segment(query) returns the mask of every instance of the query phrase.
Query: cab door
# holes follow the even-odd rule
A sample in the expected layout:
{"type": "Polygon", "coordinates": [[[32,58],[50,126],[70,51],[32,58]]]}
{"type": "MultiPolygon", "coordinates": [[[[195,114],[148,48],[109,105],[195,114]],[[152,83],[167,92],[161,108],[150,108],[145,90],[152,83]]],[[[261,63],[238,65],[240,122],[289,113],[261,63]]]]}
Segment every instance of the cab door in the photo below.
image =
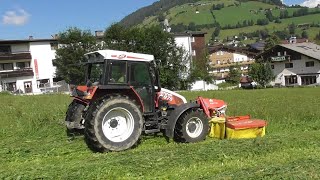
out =
{"type": "Polygon", "coordinates": [[[131,62],[129,65],[129,77],[130,75],[129,83],[135,90],[143,101],[144,109],[146,113],[151,112],[153,112],[154,108],[154,101],[153,103],[154,97],[154,93],[153,86],[150,75],[149,67],[147,63],[143,62],[131,62]]]}

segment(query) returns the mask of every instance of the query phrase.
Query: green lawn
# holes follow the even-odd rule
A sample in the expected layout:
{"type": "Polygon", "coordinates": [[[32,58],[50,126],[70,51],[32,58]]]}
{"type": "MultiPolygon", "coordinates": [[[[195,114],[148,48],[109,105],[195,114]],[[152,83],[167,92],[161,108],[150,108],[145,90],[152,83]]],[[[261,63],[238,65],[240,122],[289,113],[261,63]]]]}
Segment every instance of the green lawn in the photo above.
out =
{"type": "Polygon", "coordinates": [[[66,109],[71,99],[65,95],[15,96],[0,94],[1,117],[0,142],[0,179],[110,179],[120,178],[127,179],[217,179],[320,179],[320,173],[320,115],[319,106],[320,88],[285,88],[281,89],[249,90],[211,91],[198,93],[194,92],[188,92],[180,93],[189,99],[193,99],[200,95],[206,97],[224,99],[228,104],[228,115],[241,115],[250,114],[255,118],[259,118],[268,120],[267,133],[264,138],[240,140],[220,140],[208,138],[204,142],[193,144],[178,144],[173,142],[167,143],[163,137],[144,136],[141,143],[137,148],[123,152],[117,152],[102,154],[90,152],[82,138],[68,139],[65,134],[64,119],[66,109]]]}

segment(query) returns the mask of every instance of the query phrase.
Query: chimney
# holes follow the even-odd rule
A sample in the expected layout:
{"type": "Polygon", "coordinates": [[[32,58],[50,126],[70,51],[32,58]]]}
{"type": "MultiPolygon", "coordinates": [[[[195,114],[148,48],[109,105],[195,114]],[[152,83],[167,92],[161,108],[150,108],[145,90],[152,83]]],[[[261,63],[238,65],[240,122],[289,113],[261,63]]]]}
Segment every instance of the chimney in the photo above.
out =
{"type": "Polygon", "coordinates": [[[50,36],[54,39],[58,39],[58,34],[55,34],[50,36]]]}
{"type": "Polygon", "coordinates": [[[104,34],[105,33],[101,30],[97,30],[99,31],[95,31],[95,36],[98,37],[102,37],[104,34]]]}
{"type": "Polygon", "coordinates": [[[33,40],[33,36],[29,36],[29,40],[33,40]]]}

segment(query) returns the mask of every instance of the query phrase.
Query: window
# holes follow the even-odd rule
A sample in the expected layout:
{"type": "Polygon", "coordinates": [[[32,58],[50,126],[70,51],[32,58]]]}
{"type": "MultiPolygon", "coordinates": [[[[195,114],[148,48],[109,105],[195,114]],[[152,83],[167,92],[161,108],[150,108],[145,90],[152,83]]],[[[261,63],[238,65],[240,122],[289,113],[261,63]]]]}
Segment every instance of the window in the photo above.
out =
{"type": "Polygon", "coordinates": [[[58,43],[50,43],[51,49],[52,50],[57,50],[58,48],[58,43]]]}
{"type": "Polygon", "coordinates": [[[317,83],[317,77],[315,76],[303,76],[302,75],[301,80],[302,85],[308,85],[317,83]]]}
{"type": "Polygon", "coordinates": [[[103,79],[102,75],[103,75],[104,64],[102,63],[97,63],[93,64],[89,64],[88,75],[89,75],[87,80],[93,83],[102,83],[103,79]]]}
{"type": "Polygon", "coordinates": [[[288,55],[287,54],[286,50],[285,52],[284,50],[284,56],[288,55]]]}
{"type": "Polygon", "coordinates": [[[147,65],[143,63],[135,63],[131,64],[130,78],[130,82],[131,84],[142,85],[151,85],[151,79],[150,81],[149,71],[147,65]]]}
{"type": "Polygon", "coordinates": [[[196,50],[193,50],[192,52],[192,56],[196,56],[196,50]]]}
{"type": "Polygon", "coordinates": [[[11,63],[2,63],[4,64],[0,64],[0,70],[13,70],[13,64],[11,63]]]}
{"type": "Polygon", "coordinates": [[[306,67],[314,67],[314,61],[309,61],[307,62],[306,63],[306,67]]]}
{"type": "Polygon", "coordinates": [[[41,80],[37,80],[37,88],[51,87],[50,86],[50,80],[48,79],[39,79],[41,80]]]}
{"type": "Polygon", "coordinates": [[[271,68],[272,69],[274,69],[274,65],[272,63],[271,68]]]}
{"type": "Polygon", "coordinates": [[[126,62],[122,61],[114,61],[109,64],[111,64],[109,78],[109,82],[114,83],[126,83],[127,81],[126,74],[127,74],[126,70],[127,64],[126,66],[126,62]]]}
{"type": "Polygon", "coordinates": [[[5,85],[5,89],[8,91],[9,91],[13,92],[17,90],[16,83],[17,82],[11,82],[3,84],[5,85]]]}
{"type": "Polygon", "coordinates": [[[16,65],[17,69],[23,69],[29,67],[29,62],[17,62],[16,65]]]}
{"type": "Polygon", "coordinates": [[[297,76],[295,75],[291,75],[293,76],[285,76],[285,85],[292,85],[297,84],[297,76]]]}
{"type": "Polygon", "coordinates": [[[221,64],[220,60],[217,60],[217,64],[221,64]]]}
{"type": "Polygon", "coordinates": [[[281,52],[278,52],[277,55],[280,56],[281,56],[281,52]]]}
{"type": "Polygon", "coordinates": [[[285,63],[285,68],[293,68],[293,63],[285,63]]]}
{"type": "Polygon", "coordinates": [[[3,45],[5,46],[0,46],[0,53],[11,53],[11,47],[8,45],[3,45]]]}

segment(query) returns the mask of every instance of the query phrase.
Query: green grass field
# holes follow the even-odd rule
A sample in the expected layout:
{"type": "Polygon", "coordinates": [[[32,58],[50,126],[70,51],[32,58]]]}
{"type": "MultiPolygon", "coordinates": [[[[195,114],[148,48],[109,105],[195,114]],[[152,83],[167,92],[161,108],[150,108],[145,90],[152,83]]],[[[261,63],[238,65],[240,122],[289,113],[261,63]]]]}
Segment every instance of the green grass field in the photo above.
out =
{"type": "Polygon", "coordinates": [[[16,96],[0,94],[1,117],[0,142],[0,179],[134,179],[278,179],[320,179],[320,115],[319,106],[320,88],[284,88],[282,89],[250,90],[213,91],[203,92],[186,92],[180,93],[189,99],[193,99],[200,95],[206,97],[222,99],[228,103],[228,115],[241,115],[250,114],[255,118],[259,118],[268,120],[267,133],[265,138],[236,140],[220,140],[208,138],[206,141],[194,144],[178,144],[173,142],[167,143],[163,136],[143,136],[141,144],[137,148],[123,152],[116,152],[101,154],[89,151],[82,137],[72,139],[66,138],[64,123],[65,112],[71,99],[65,95],[16,96]]]}

